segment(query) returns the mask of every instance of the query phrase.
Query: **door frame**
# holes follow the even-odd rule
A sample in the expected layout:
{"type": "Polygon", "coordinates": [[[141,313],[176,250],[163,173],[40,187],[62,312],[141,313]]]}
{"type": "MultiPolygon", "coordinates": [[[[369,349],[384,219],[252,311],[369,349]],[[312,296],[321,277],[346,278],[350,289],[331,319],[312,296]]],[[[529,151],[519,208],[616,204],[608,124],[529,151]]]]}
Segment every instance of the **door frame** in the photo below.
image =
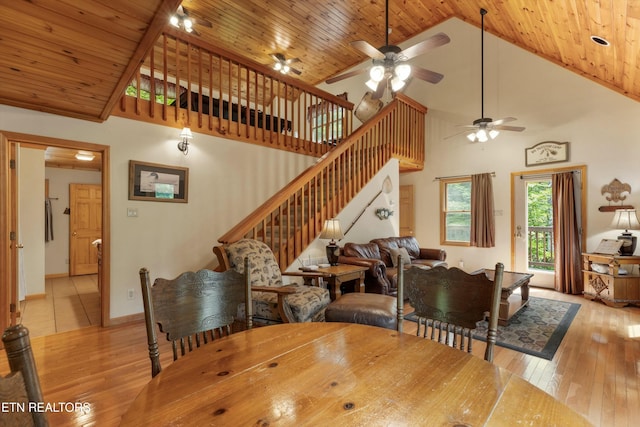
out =
{"type": "Polygon", "coordinates": [[[19,143],[48,147],[57,147],[71,149],[92,151],[101,153],[102,163],[101,173],[102,195],[102,262],[103,268],[99,269],[101,285],[101,326],[105,327],[110,325],[110,147],[105,145],[69,140],[12,132],[0,131],[0,186],[3,190],[3,195],[0,200],[0,282],[0,331],[11,325],[10,303],[15,293],[12,289],[16,284],[11,272],[16,268],[11,264],[15,252],[14,248],[16,241],[10,239],[10,232],[16,232],[17,210],[15,188],[11,188],[12,184],[11,174],[16,172],[10,168],[11,160],[15,161],[15,151],[12,147],[19,143]]]}
{"type": "Polygon", "coordinates": [[[583,249],[586,248],[587,224],[587,165],[576,165],[567,167],[529,170],[511,173],[510,183],[511,189],[511,268],[515,270],[516,254],[516,228],[515,197],[516,188],[514,184],[517,177],[522,176],[547,175],[578,170],[581,174],[581,245],[583,249]]]}

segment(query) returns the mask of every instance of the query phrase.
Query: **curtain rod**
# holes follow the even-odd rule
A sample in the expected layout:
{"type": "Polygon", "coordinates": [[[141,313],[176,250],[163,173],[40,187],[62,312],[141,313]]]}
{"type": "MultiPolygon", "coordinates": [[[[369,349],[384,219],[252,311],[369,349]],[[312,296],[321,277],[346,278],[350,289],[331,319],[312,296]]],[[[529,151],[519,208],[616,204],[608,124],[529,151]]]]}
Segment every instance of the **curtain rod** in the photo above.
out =
{"type": "MultiPolygon", "coordinates": [[[[554,174],[558,174],[556,173],[548,173],[544,174],[532,174],[522,175],[524,174],[519,175],[519,176],[521,180],[527,178],[527,179],[532,178],[551,178],[554,174]]],[[[582,170],[568,170],[566,171],[560,172],[558,173],[563,173],[568,172],[580,174],[582,170]]]]}
{"type": "MultiPolygon", "coordinates": [[[[445,179],[464,178],[469,178],[473,175],[467,174],[469,175],[461,175],[451,176],[435,177],[434,179],[435,181],[445,179]]],[[[495,178],[496,174],[495,172],[490,172],[491,176],[495,178]]]]}

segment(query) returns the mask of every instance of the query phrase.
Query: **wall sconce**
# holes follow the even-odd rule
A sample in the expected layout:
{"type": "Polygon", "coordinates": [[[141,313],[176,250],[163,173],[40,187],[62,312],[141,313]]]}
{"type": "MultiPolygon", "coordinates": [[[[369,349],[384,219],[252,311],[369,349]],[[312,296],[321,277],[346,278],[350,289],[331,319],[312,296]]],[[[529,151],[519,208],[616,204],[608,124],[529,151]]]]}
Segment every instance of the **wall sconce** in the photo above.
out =
{"type": "Polygon", "coordinates": [[[185,155],[189,154],[188,153],[189,144],[189,140],[193,139],[193,136],[191,131],[189,127],[185,127],[180,134],[182,141],[178,143],[177,148],[185,155]]]}
{"type": "Polygon", "coordinates": [[[381,220],[385,220],[389,218],[389,217],[393,215],[393,211],[390,210],[386,208],[378,208],[375,212],[376,216],[381,220]]]}
{"type": "Polygon", "coordinates": [[[339,249],[335,241],[344,238],[344,236],[341,230],[340,223],[338,219],[329,219],[324,222],[323,228],[319,236],[320,239],[330,239],[329,243],[326,247],[326,251],[327,257],[329,264],[334,266],[338,264],[339,249]]]}

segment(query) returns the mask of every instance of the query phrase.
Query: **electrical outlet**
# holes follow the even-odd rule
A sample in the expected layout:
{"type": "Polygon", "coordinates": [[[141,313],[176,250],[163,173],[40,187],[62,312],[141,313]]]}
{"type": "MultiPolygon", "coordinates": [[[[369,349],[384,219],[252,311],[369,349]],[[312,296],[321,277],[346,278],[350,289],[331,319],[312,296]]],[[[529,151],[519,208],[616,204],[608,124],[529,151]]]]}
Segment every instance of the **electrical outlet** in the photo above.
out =
{"type": "Polygon", "coordinates": [[[127,217],[138,217],[138,212],[136,208],[127,208],[127,217]]]}
{"type": "Polygon", "coordinates": [[[127,292],[127,296],[128,300],[133,300],[134,298],[135,292],[133,288],[129,288],[127,292]]]}

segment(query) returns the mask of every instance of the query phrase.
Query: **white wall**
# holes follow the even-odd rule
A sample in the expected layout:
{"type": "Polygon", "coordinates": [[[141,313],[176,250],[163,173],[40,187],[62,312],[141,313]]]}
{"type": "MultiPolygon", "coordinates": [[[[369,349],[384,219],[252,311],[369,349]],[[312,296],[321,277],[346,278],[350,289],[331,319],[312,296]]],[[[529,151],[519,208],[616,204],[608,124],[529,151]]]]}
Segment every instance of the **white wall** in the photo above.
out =
{"type": "Polygon", "coordinates": [[[315,158],[204,135],[196,133],[187,157],[177,150],[179,129],[147,124],[115,117],[101,124],[15,108],[2,105],[0,109],[0,129],[17,132],[107,145],[111,146],[111,317],[115,318],[142,312],[138,272],[141,267],[149,267],[152,277],[173,278],[183,271],[215,266],[216,261],[211,249],[219,237],[297,175],[315,162],[315,158]],[[189,168],[189,200],[187,204],[128,200],[128,176],[130,159],[189,168]],[[127,208],[138,209],[138,218],[127,217],[127,208]],[[127,292],[130,288],[135,290],[135,300],[127,300],[127,292]]]}
{"type": "MultiPolygon", "coordinates": [[[[495,171],[494,185],[496,217],[496,247],[491,249],[445,246],[450,264],[457,266],[460,259],[464,259],[466,271],[491,266],[500,261],[509,267],[511,259],[511,225],[510,174],[514,172],[575,165],[587,165],[587,251],[594,249],[602,238],[615,238],[620,232],[607,228],[614,214],[598,212],[598,207],[608,204],[599,190],[615,178],[631,185],[632,191],[625,203],[640,208],[640,178],[636,164],[640,156],[640,129],[636,124],[640,111],[640,105],[635,101],[489,34],[485,34],[485,55],[484,116],[496,119],[511,116],[519,119],[511,124],[526,127],[525,132],[503,132],[496,140],[485,143],[469,143],[463,134],[450,138],[461,130],[457,125],[468,125],[481,116],[480,29],[453,18],[401,45],[404,49],[441,31],[449,35],[450,43],[411,60],[410,63],[444,74],[444,79],[436,85],[414,79],[405,90],[405,94],[428,107],[424,171],[401,174],[400,184],[413,184],[415,188],[416,237],[423,247],[440,247],[439,224],[439,183],[433,179],[438,176],[462,175],[495,171]],[[570,143],[569,162],[536,167],[525,167],[524,149],[547,140],[570,143]]],[[[349,100],[357,104],[365,92],[366,73],[332,85],[319,85],[334,94],[349,90],[349,100]]],[[[604,49],[603,55],[613,55],[613,51],[604,49]]],[[[370,66],[369,60],[358,67],[370,66]]],[[[614,63],[613,57],[607,62],[614,63]]]]}
{"type": "Polygon", "coordinates": [[[68,274],[69,270],[69,215],[64,213],[65,209],[69,207],[69,184],[73,183],[78,184],[101,184],[101,173],[97,171],[88,171],[47,167],[45,170],[45,178],[49,180],[49,197],[58,199],[52,201],[53,228],[54,238],[45,244],[45,275],[53,275],[68,274]]]}
{"type": "Polygon", "coordinates": [[[19,243],[24,247],[19,250],[19,278],[24,284],[18,296],[41,295],[45,293],[44,263],[45,256],[44,227],[45,218],[44,213],[45,192],[44,173],[44,150],[28,148],[19,148],[19,182],[18,186],[19,202],[18,212],[19,224],[19,243]]]}
{"type": "MultiPolygon", "coordinates": [[[[615,178],[630,184],[632,191],[626,202],[640,209],[640,176],[637,172],[637,161],[640,157],[640,130],[636,125],[640,112],[640,104],[567,70],[490,35],[485,35],[485,117],[499,118],[509,116],[519,118],[513,124],[527,127],[524,132],[502,132],[496,140],[485,143],[469,143],[464,135],[446,139],[460,130],[455,125],[468,124],[480,116],[480,65],[479,44],[480,30],[453,18],[429,32],[445,31],[453,39],[450,44],[419,58],[423,66],[444,73],[445,77],[438,86],[420,82],[412,82],[407,95],[429,107],[427,119],[426,161],[424,171],[401,175],[401,184],[415,184],[416,215],[416,236],[423,246],[439,247],[439,184],[433,177],[496,171],[494,186],[496,216],[496,247],[492,249],[445,247],[451,266],[464,258],[466,271],[489,266],[500,260],[509,266],[511,258],[511,226],[510,173],[519,171],[587,164],[587,251],[594,249],[602,238],[615,238],[620,231],[607,229],[613,214],[598,212],[598,207],[608,204],[599,190],[615,178]],[[570,143],[569,162],[537,167],[525,167],[524,149],[547,140],[570,143]]],[[[418,38],[406,44],[412,45],[418,38]]]]}

